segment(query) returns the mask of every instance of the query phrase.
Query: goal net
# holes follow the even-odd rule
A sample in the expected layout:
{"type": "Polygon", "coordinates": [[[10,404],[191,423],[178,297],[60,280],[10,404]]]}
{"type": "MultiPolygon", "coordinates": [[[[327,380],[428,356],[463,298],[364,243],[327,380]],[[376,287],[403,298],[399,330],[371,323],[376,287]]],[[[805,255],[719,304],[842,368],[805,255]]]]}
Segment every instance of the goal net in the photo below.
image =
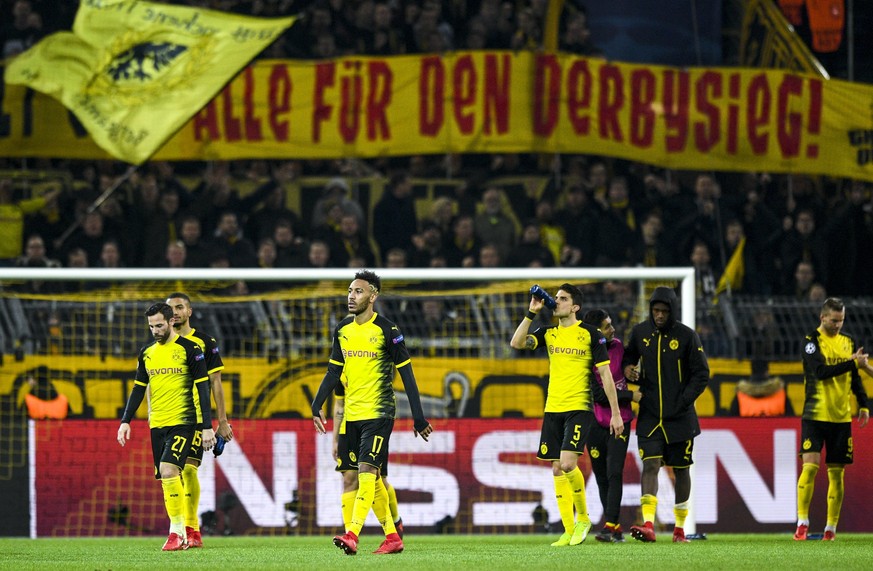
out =
{"type": "MultiPolygon", "coordinates": [[[[334,326],[347,314],[346,290],[356,270],[168,269],[53,269],[5,268],[0,281],[0,493],[34,536],[94,536],[166,533],[166,519],[159,485],[154,483],[145,404],[139,408],[132,442],[122,450],[114,440],[118,421],[133,383],[138,349],[151,340],[143,310],[178,290],[192,297],[192,326],[217,338],[226,367],[222,375],[227,410],[236,438],[217,461],[207,452],[201,470],[201,527],[208,533],[321,533],[342,527],[339,503],[340,479],[334,472],[330,436],[316,437],[310,418],[310,402],[325,372],[334,326]],[[64,401],[63,420],[32,419],[31,396],[55,405],[64,401]]],[[[694,280],[691,268],[637,269],[380,269],[384,287],[375,309],[399,325],[410,352],[425,411],[437,430],[427,444],[413,437],[403,385],[397,378],[398,414],[387,477],[396,489],[405,526],[440,532],[537,531],[558,519],[549,469],[534,459],[544,402],[549,360],[541,352],[521,353],[509,348],[509,339],[527,308],[530,286],[536,283],[553,293],[564,281],[582,286],[584,310],[601,307],[611,315],[620,337],[646,316],[650,291],[657,285],[674,286],[680,293],[682,322],[694,326],[694,280]]],[[[592,520],[599,516],[594,477],[588,478],[592,520]]],[[[536,319],[543,324],[551,323],[546,309],[536,319]]],[[[626,499],[627,510],[638,504],[638,497],[626,499]]]]}

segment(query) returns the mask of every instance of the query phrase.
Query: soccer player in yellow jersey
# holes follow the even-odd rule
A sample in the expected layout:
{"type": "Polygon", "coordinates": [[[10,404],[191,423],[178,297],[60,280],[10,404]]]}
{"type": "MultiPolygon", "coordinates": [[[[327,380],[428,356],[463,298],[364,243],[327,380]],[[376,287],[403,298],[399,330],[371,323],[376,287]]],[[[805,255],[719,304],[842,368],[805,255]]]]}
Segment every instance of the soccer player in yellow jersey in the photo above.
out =
{"type": "Polygon", "coordinates": [[[549,381],[538,459],[551,462],[558,506],[565,532],[551,545],[555,547],[574,546],[584,542],[592,525],[587,512],[584,477],[578,467],[578,457],[582,454],[594,420],[591,384],[594,369],[599,373],[611,412],[609,431],[618,438],[625,428],[619,407],[605,337],[596,327],[581,322],[577,315],[581,308],[582,293],[576,286],[566,283],[561,285],[555,296],[556,308],[552,311],[559,324],[538,328],[529,334],[531,323],[544,304],[542,299],[532,295],[527,314],[514,333],[509,345],[516,349],[534,350],[542,346],[547,347],[549,358],[549,381]]]}
{"type": "MultiPolygon", "coordinates": [[[[217,341],[212,337],[200,330],[192,328],[190,324],[192,309],[189,295],[175,291],[168,296],[166,302],[173,309],[174,319],[173,327],[176,333],[197,343],[203,352],[205,359],[211,393],[216,405],[216,414],[218,421],[217,435],[228,441],[233,440],[233,432],[227,418],[225,401],[221,377],[221,372],[224,367],[217,341]]],[[[198,477],[198,469],[202,462],[203,450],[200,444],[200,431],[198,430],[193,441],[182,475],[183,484],[185,491],[184,501],[185,509],[185,529],[189,548],[201,548],[203,544],[199,525],[198,510],[200,498],[200,485],[198,477]]],[[[198,406],[198,422],[202,419],[198,406]]]]}
{"type": "MultiPolygon", "coordinates": [[[[373,271],[360,270],[348,288],[348,309],[351,314],[337,324],[327,371],[312,404],[313,422],[318,433],[324,434],[326,419],[322,407],[345,373],[347,381],[344,411],[350,460],[358,465],[358,486],[351,521],[344,534],[334,537],[334,544],[350,556],[357,553],[358,537],[375,499],[387,495],[380,474],[380,468],[388,458],[389,442],[395,418],[396,400],[393,385],[395,370],[399,371],[410,404],[414,425],[414,433],[426,441],[433,429],[424,416],[417,386],[403,335],[394,323],[374,311],[374,304],[381,290],[381,280],[373,271]]],[[[390,518],[386,518],[385,510],[381,515],[387,538],[374,553],[383,554],[401,553],[403,544],[390,518]]]]}
{"type": "Polygon", "coordinates": [[[869,419],[866,394],[858,371],[859,367],[873,376],[873,370],[868,362],[868,357],[851,336],[842,332],[846,311],[843,302],[837,298],[827,298],[822,306],[819,327],[805,338],[802,356],[806,397],[801,422],[801,444],[799,453],[803,464],[797,485],[797,505],[798,521],[794,540],[806,540],[809,524],[809,508],[813,494],[814,482],[821,460],[821,449],[825,447],[828,473],[827,520],[822,540],[834,540],[844,494],[844,468],[853,462],[852,421],[849,393],[854,393],[859,407],[859,427],[865,427],[869,419]]]}
{"type": "Polygon", "coordinates": [[[158,303],[149,307],[145,313],[154,342],[143,347],[139,353],[136,377],[123,414],[116,439],[123,447],[131,438],[131,421],[149,389],[149,422],[156,480],[161,479],[166,510],[170,519],[170,533],[162,549],[168,551],[187,549],[184,521],[182,471],[198,430],[202,430],[200,443],[205,450],[209,450],[216,444],[211,422],[208,378],[203,351],[196,343],[177,334],[173,329],[173,309],[165,303],[158,303]],[[202,421],[198,421],[194,387],[202,414],[202,421]]]}
{"type": "MultiPolygon", "coordinates": [[[[355,462],[351,459],[344,419],[344,409],[345,391],[344,381],[337,384],[334,396],[333,431],[333,457],[337,464],[335,470],[342,475],[342,484],[341,509],[345,528],[349,526],[352,518],[354,505],[358,488],[358,474],[355,462]]],[[[373,510],[380,522],[385,521],[390,517],[398,536],[402,539],[404,534],[402,520],[399,515],[396,492],[388,481],[388,461],[386,460],[380,467],[381,480],[387,492],[387,497],[382,497],[377,487],[377,496],[374,500],[373,510]],[[385,513],[386,508],[391,514],[385,513]]]]}

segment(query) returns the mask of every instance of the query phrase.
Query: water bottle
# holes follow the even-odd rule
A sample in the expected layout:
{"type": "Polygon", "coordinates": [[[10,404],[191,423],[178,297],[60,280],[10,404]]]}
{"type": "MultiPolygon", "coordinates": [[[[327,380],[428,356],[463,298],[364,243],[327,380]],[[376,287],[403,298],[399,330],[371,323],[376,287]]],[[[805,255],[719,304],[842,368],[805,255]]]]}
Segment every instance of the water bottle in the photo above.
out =
{"type": "Polygon", "coordinates": [[[213,453],[215,457],[220,456],[223,452],[225,447],[226,441],[221,435],[216,435],[216,443],[213,449],[213,453]]]}
{"type": "Polygon", "coordinates": [[[552,310],[556,309],[556,302],[553,297],[540,286],[535,284],[531,287],[530,292],[531,295],[537,297],[543,301],[545,306],[552,310]]]}

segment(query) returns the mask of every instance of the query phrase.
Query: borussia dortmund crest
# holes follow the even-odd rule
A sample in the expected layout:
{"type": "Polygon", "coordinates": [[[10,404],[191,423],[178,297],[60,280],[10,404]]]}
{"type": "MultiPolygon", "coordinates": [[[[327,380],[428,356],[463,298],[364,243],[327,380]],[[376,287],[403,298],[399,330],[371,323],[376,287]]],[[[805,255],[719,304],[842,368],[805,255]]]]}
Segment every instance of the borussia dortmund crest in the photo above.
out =
{"type": "Polygon", "coordinates": [[[591,458],[596,459],[600,457],[600,453],[598,448],[594,447],[589,450],[589,453],[591,457],[591,458]]]}
{"type": "Polygon", "coordinates": [[[641,458],[644,458],[644,451],[641,447],[640,449],[639,447],[638,452],[641,458]]]}
{"type": "Polygon", "coordinates": [[[548,452],[548,448],[546,444],[547,443],[541,443],[540,451],[542,455],[546,455],[548,452]]]}
{"type": "Polygon", "coordinates": [[[671,350],[677,350],[679,346],[679,344],[678,340],[674,339],[670,341],[669,346],[671,350]]]}
{"type": "Polygon", "coordinates": [[[802,445],[802,446],[804,450],[809,450],[812,446],[810,439],[805,439],[802,445]]]}
{"type": "Polygon", "coordinates": [[[349,455],[349,457],[352,462],[356,462],[357,460],[356,455],[354,452],[350,452],[349,455]]]}

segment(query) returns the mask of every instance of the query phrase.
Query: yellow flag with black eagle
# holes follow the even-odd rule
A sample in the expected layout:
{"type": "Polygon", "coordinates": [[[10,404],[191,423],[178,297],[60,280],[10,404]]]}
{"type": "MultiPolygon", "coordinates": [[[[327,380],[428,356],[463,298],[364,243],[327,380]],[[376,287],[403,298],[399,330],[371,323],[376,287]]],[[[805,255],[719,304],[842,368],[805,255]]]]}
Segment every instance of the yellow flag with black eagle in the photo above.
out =
{"type": "Polygon", "coordinates": [[[293,24],[295,17],[269,19],[249,17],[209,10],[132,0],[82,0],[71,31],[52,34],[8,63],[4,80],[11,84],[23,84],[56,98],[73,112],[99,146],[115,157],[137,165],[146,161],[245,66],[293,24]]]}

